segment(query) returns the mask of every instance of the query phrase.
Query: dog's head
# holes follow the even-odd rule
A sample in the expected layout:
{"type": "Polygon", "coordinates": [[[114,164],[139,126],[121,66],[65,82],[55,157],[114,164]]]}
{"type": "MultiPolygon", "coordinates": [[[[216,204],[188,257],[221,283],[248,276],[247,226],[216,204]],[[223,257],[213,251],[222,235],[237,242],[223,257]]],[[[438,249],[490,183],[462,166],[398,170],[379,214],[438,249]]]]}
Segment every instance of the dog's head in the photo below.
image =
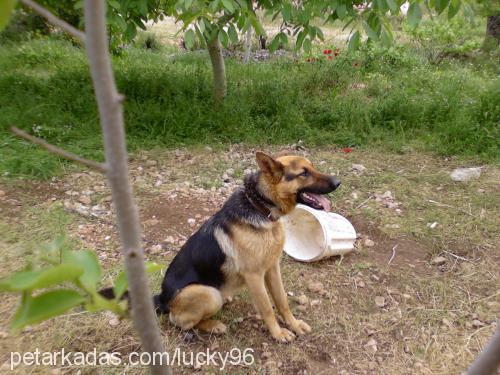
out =
{"type": "Polygon", "coordinates": [[[340,186],[340,182],[333,176],[321,173],[315,169],[311,162],[305,158],[298,156],[283,156],[274,158],[262,152],[257,152],[256,157],[257,163],[260,169],[266,192],[270,199],[281,209],[283,213],[289,213],[298,202],[309,206],[315,209],[329,211],[331,207],[329,199],[323,196],[335,190],[340,186]]]}

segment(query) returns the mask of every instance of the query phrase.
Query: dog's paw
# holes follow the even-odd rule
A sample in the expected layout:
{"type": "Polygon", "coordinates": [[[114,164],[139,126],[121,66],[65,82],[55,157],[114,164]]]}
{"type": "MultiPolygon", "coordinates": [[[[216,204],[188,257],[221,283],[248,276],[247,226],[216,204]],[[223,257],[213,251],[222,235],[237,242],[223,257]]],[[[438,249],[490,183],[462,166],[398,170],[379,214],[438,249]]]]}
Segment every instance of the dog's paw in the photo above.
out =
{"type": "Polygon", "coordinates": [[[311,332],[311,327],[306,323],[302,320],[295,319],[290,325],[290,327],[295,333],[299,335],[303,335],[307,333],[311,332]]]}
{"type": "Polygon", "coordinates": [[[295,337],[294,333],[293,333],[287,329],[283,328],[280,328],[277,332],[273,333],[272,332],[272,337],[279,342],[283,343],[287,343],[293,341],[295,337]]]}
{"type": "Polygon", "coordinates": [[[226,333],[227,329],[226,325],[221,322],[222,321],[211,319],[200,322],[194,327],[198,329],[201,331],[217,335],[221,335],[225,333],[226,333]]]}
{"type": "Polygon", "coordinates": [[[217,321],[216,325],[215,323],[211,330],[211,333],[218,335],[221,335],[227,332],[227,326],[221,322],[219,321],[217,321]]]}

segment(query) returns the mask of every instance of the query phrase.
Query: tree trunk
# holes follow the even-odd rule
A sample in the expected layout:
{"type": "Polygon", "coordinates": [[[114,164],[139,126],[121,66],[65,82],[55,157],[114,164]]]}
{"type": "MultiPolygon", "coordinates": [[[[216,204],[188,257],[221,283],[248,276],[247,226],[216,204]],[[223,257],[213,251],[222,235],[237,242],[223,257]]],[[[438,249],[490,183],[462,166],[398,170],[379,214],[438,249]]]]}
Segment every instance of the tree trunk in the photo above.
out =
{"type": "Polygon", "coordinates": [[[246,64],[249,62],[252,48],[252,28],[250,25],[246,33],[245,46],[245,51],[244,56],[243,63],[246,64]]]}
{"type": "Polygon", "coordinates": [[[489,16],[487,19],[486,35],[483,44],[483,49],[487,50],[491,50],[499,46],[500,42],[500,15],[496,15],[494,16],[489,16]]]}
{"type": "Polygon", "coordinates": [[[212,65],[213,70],[214,86],[214,99],[215,107],[218,108],[223,101],[226,95],[227,91],[227,86],[225,70],[225,65],[223,56],[221,43],[216,36],[212,41],[207,41],[207,45],[212,65]]]}
{"type": "MultiPolygon", "coordinates": [[[[144,256],[141,244],[141,238],[138,211],[133,198],[132,189],[129,178],[122,106],[123,97],[117,91],[112,70],[107,41],[105,10],[105,2],[101,0],[86,0],[84,17],[85,21],[87,55],[89,59],[92,79],[97,100],[104,142],[107,170],[107,178],[110,185],[118,223],[118,227],[124,255],[131,299],[133,322],[141,340],[143,350],[151,354],[155,352],[164,353],[164,347],[153,306],[153,300],[148,285],[144,264],[144,256]]],[[[170,368],[157,364],[151,367],[152,374],[170,374],[170,368]]]]}

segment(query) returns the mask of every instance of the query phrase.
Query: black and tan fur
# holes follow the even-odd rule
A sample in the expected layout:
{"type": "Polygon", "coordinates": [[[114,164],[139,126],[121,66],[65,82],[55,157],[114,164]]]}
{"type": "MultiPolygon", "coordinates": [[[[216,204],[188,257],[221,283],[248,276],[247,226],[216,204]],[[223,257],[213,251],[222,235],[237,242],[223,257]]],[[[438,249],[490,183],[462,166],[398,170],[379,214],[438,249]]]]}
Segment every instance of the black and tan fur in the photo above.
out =
{"type": "Polygon", "coordinates": [[[244,186],[236,190],[219,211],[206,222],[188,240],[170,264],[163,281],[161,293],[154,298],[158,313],[168,313],[171,322],[182,329],[194,328],[215,333],[223,333],[227,329],[223,323],[212,318],[221,308],[224,302],[241,288],[246,286],[257,311],[262,317],[273,338],[281,342],[290,342],[295,335],[310,332],[311,328],[304,321],[296,319],[291,313],[281,278],[279,262],[284,243],[284,228],[279,218],[293,210],[303,192],[326,194],[336,189],[340,184],[334,177],[317,172],[307,159],[296,156],[284,156],[275,159],[259,151],[256,155],[259,171],[245,177],[244,186]],[[280,327],[274,313],[269,294],[285,323],[291,330],[280,327]]]}

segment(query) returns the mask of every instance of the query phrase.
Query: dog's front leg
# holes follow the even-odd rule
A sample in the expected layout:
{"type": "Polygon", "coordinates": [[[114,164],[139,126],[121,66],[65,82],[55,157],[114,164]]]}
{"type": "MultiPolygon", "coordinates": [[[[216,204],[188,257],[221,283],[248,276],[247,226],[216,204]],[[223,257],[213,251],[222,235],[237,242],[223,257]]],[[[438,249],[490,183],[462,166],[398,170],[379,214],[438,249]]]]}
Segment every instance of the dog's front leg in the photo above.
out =
{"type": "Polygon", "coordinates": [[[286,324],[297,334],[301,335],[310,332],[311,328],[308,324],[301,320],[296,319],[292,314],[289,307],[287,297],[283,286],[280,269],[279,262],[276,262],[267,272],[265,276],[266,284],[271,294],[279,312],[285,321],[286,324]]]}
{"type": "Polygon", "coordinates": [[[264,274],[254,273],[249,273],[243,275],[245,281],[256,309],[257,311],[262,317],[273,338],[281,342],[291,342],[294,338],[294,334],[288,330],[279,326],[279,325],[274,314],[273,308],[266,290],[264,278],[264,274]]]}

